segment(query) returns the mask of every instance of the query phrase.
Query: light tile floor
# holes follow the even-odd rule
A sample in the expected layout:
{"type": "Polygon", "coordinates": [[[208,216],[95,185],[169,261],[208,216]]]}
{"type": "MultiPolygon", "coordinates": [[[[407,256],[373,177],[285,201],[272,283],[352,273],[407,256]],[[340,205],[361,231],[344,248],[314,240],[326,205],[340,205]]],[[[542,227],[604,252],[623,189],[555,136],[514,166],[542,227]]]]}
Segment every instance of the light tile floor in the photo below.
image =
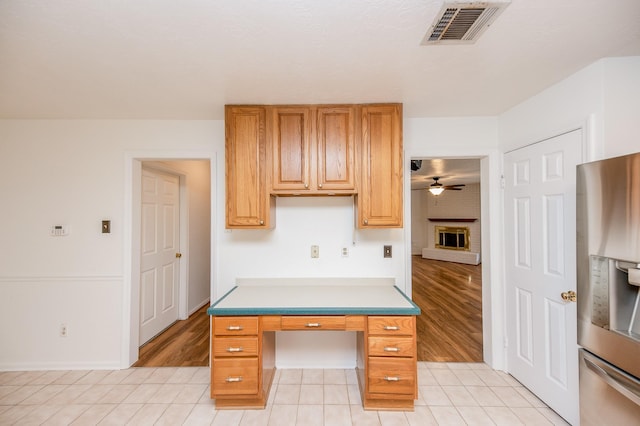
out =
{"type": "Polygon", "coordinates": [[[418,367],[419,397],[412,412],[364,411],[361,406],[355,370],[334,370],[290,369],[277,371],[266,410],[215,410],[215,404],[209,398],[209,367],[159,368],[133,368],[124,370],[0,372],[0,425],[223,425],[305,425],[422,425],[567,425],[562,419],[512,377],[504,373],[492,370],[484,364],[446,363],[420,363],[418,367]]]}

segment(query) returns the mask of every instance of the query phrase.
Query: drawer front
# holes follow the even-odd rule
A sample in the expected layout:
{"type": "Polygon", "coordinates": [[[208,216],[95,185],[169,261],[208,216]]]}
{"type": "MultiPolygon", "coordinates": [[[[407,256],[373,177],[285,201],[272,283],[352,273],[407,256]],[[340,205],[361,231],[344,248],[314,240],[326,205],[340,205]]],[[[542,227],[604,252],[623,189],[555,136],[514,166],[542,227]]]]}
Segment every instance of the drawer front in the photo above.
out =
{"type": "Polygon", "coordinates": [[[414,342],[412,337],[397,337],[391,336],[387,337],[379,336],[368,336],[368,355],[371,356],[406,357],[413,357],[415,353],[415,349],[414,342]]]}
{"type": "Polygon", "coordinates": [[[258,331],[258,316],[252,317],[217,317],[213,317],[214,327],[214,334],[223,336],[244,335],[257,335],[258,331]]]}
{"type": "Polygon", "coordinates": [[[212,381],[211,385],[213,388],[212,395],[238,395],[255,394],[259,391],[258,382],[258,358],[234,359],[213,359],[213,366],[212,381]]]}
{"type": "Polygon", "coordinates": [[[373,335],[414,335],[415,325],[415,316],[368,316],[368,334],[373,335]]]}
{"type": "Polygon", "coordinates": [[[213,357],[233,357],[258,356],[258,337],[218,337],[214,339],[213,350],[213,357]]]}
{"type": "Polygon", "coordinates": [[[346,330],[346,316],[283,316],[281,322],[282,330],[346,330]]]}
{"type": "Polygon", "coordinates": [[[416,376],[415,363],[414,359],[392,358],[369,357],[368,373],[369,385],[369,393],[376,393],[399,394],[410,395],[415,394],[416,384],[416,376]]]}

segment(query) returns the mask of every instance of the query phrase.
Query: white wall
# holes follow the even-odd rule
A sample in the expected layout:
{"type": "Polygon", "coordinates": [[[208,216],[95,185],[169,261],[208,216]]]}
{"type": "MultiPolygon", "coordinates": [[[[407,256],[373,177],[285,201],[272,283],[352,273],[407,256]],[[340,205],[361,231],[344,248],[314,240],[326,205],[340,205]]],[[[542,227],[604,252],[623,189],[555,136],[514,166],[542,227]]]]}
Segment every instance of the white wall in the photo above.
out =
{"type": "Polygon", "coordinates": [[[603,61],[603,79],[604,129],[603,136],[604,140],[603,159],[632,153],[640,152],[640,56],[636,57],[610,58],[603,61]]]}
{"type": "Polygon", "coordinates": [[[0,213],[0,369],[71,368],[120,368],[122,358],[123,322],[127,279],[124,272],[125,168],[125,152],[132,151],[152,154],[163,151],[222,152],[224,137],[222,123],[213,121],[5,120],[0,122],[0,181],[3,207],[0,213]],[[49,227],[56,224],[68,225],[71,233],[64,237],[49,237],[49,227]],[[112,220],[112,234],[101,234],[102,219],[112,220]],[[64,323],[68,328],[68,337],[59,337],[59,326],[64,323]]]}
{"type": "Polygon", "coordinates": [[[504,113],[499,117],[500,145],[504,151],[512,150],[579,127],[585,128],[585,162],[617,156],[640,151],[640,119],[640,57],[623,57],[621,58],[605,58],[586,67],[573,75],[504,113]]]}
{"type": "MultiPolygon", "coordinates": [[[[220,284],[217,289],[217,298],[233,287],[236,278],[277,277],[393,277],[399,289],[405,289],[405,251],[402,229],[355,230],[353,197],[279,197],[276,201],[276,228],[270,231],[256,230],[221,230],[219,264],[225,266],[221,271],[220,284]],[[393,258],[383,258],[383,247],[386,243],[392,245],[393,258]],[[311,258],[311,245],[319,245],[320,258],[311,258]],[[341,253],[343,246],[349,249],[349,257],[342,257],[341,253]]],[[[355,335],[351,333],[303,333],[287,332],[277,334],[276,365],[281,368],[305,367],[348,368],[355,367],[355,335]]]]}
{"type": "Polygon", "coordinates": [[[425,190],[422,189],[418,190],[411,190],[411,251],[411,255],[420,255],[422,252],[422,248],[426,247],[427,241],[427,227],[426,212],[427,198],[424,194],[425,190]]]}
{"type": "Polygon", "coordinates": [[[444,226],[468,227],[470,232],[469,247],[470,252],[475,253],[481,253],[481,223],[480,184],[467,184],[462,191],[445,191],[437,197],[424,190],[418,192],[417,196],[423,199],[423,204],[425,208],[421,213],[421,217],[426,224],[424,243],[423,248],[435,249],[435,226],[444,226]],[[430,222],[427,218],[457,218],[478,219],[474,222],[463,223],[445,222],[438,223],[430,222]]]}

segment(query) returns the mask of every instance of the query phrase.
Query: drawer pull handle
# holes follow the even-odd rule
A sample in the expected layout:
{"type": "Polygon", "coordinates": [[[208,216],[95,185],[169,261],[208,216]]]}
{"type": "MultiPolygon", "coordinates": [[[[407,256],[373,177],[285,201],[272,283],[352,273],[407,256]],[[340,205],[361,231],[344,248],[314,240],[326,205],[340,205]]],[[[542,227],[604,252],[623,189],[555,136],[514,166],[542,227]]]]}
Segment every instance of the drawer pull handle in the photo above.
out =
{"type": "Polygon", "coordinates": [[[229,325],[228,327],[227,325],[227,330],[230,331],[239,331],[243,330],[243,327],[241,326],[237,326],[229,325]]]}
{"type": "Polygon", "coordinates": [[[242,382],[243,379],[242,376],[238,376],[240,377],[228,377],[224,380],[228,383],[231,383],[242,382]]]}
{"type": "Polygon", "coordinates": [[[384,347],[384,351],[387,352],[399,352],[399,348],[395,347],[384,347]]]}
{"type": "Polygon", "coordinates": [[[399,330],[399,326],[392,326],[386,325],[382,328],[385,330],[390,331],[395,331],[399,330]]]}
{"type": "Polygon", "coordinates": [[[304,326],[308,327],[313,328],[321,327],[321,324],[319,323],[308,323],[304,326]]]}
{"type": "Polygon", "coordinates": [[[397,376],[385,376],[384,379],[385,381],[392,382],[396,382],[400,381],[400,378],[397,376]]]}
{"type": "Polygon", "coordinates": [[[243,352],[243,347],[228,347],[227,350],[227,352],[234,353],[239,352],[243,352]]]}

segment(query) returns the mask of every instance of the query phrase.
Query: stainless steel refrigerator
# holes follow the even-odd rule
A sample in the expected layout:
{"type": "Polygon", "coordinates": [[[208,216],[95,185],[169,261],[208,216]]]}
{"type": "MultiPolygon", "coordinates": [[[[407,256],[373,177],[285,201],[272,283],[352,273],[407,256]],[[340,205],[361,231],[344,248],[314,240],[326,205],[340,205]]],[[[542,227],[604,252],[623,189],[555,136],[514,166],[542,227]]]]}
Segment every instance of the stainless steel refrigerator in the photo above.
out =
{"type": "Polygon", "coordinates": [[[578,327],[580,396],[580,413],[581,425],[640,425],[640,153],[579,165],[577,169],[577,274],[578,327]]]}

